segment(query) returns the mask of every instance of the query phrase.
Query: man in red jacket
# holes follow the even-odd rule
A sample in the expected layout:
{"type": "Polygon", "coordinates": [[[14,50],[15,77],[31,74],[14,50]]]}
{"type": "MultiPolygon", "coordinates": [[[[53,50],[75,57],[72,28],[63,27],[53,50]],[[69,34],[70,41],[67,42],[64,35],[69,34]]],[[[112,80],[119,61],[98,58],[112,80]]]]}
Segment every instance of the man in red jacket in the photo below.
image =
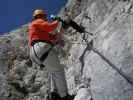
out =
{"type": "Polygon", "coordinates": [[[58,40],[58,34],[57,34],[53,32],[57,27],[59,23],[59,21],[57,20],[52,22],[48,22],[46,16],[46,15],[43,10],[39,9],[36,9],[33,14],[34,20],[30,23],[29,28],[29,38],[30,54],[31,60],[36,63],[42,66],[43,64],[48,69],[50,76],[50,90],[51,94],[50,96],[52,100],[73,100],[73,96],[68,95],[67,86],[65,78],[64,70],[64,66],[60,64],[58,56],[55,52],[54,47],[58,40]]]}

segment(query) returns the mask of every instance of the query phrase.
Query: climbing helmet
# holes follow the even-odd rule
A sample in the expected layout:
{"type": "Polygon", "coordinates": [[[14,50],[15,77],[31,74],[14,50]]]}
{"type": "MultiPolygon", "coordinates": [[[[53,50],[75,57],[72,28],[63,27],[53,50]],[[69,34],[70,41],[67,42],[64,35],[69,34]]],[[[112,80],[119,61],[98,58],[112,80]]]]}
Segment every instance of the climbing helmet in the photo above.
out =
{"type": "Polygon", "coordinates": [[[33,17],[36,17],[38,15],[45,15],[47,14],[43,11],[45,10],[40,9],[36,9],[33,13],[33,17]]]}

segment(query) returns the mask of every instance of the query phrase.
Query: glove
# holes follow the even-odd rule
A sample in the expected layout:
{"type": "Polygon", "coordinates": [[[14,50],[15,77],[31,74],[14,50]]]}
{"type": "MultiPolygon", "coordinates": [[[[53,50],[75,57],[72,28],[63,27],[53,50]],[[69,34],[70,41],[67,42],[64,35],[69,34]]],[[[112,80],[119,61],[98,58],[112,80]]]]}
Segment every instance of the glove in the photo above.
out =
{"type": "Polygon", "coordinates": [[[50,17],[52,20],[56,20],[61,21],[61,18],[57,16],[53,15],[50,15],[50,17]]]}

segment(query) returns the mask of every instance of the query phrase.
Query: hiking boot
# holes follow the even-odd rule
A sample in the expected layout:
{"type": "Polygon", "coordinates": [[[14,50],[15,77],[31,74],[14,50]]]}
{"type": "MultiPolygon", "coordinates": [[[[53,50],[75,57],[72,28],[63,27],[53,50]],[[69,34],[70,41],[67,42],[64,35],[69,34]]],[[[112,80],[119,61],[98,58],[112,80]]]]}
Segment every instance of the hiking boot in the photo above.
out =
{"type": "Polygon", "coordinates": [[[52,92],[51,95],[52,100],[61,100],[61,98],[59,94],[55,92],[52,92]]]}
{"type": "Polygon", "coordinates": [[[60,97],[60,95],[56,92],[52,92],[51,94],[50,92],[50,96],[49,94],[46,100],[74,100],[75,95],[70,95],[68,94],[64,97],[60,97]]]}
{"type": "Polygon", "coordinates": [[[63,96],[61,100],[74,100],[75,95],[71,95],[67,94],[68,95],[64,97],[63,96]]]}
{"type": "Polygon", "coordinates": [[[58,93],[54,92],[50,93],[46,98],[46,100],[62,100],[58,93]]]}

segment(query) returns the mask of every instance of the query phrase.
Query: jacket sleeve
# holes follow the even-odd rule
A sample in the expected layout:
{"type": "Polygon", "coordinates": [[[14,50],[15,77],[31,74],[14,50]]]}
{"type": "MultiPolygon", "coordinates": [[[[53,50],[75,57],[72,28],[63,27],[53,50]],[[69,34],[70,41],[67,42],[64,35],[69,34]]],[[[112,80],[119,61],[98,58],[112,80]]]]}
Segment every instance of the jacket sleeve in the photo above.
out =
{"type": "Polygon", "coordinates": [[[46,32],[51,32],[52,31],[57,27],[59,22],[58,21],[54,21],[50,23],[46,21],[39,21],[35,23],[34,22],[34,26],[39,29],[46,32]]]}

